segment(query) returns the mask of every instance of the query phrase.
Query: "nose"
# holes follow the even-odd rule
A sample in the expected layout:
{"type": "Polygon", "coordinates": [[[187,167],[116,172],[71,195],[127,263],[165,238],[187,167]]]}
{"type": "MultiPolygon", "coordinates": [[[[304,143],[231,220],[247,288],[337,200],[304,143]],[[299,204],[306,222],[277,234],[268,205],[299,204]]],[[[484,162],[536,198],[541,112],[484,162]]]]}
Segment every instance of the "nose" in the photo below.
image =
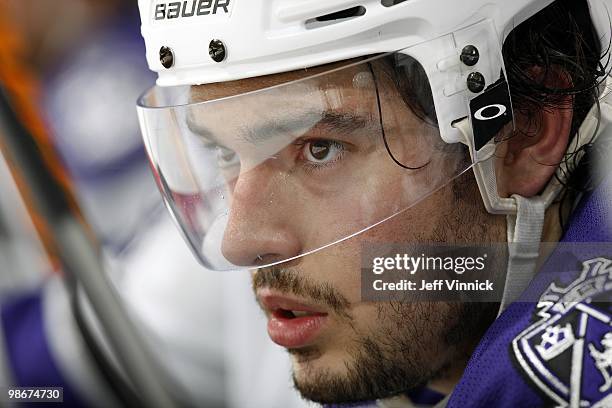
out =
{"type": "Polygon", "coordinates": [[[286,189],[287,183],[282,182],[283,178],[288,177],[270,165],[264,164],[240,174],[232,187],[231,204],[227,226],[223,238],[221,249],[224,256],[231,263],[238,266],[254,266],[272,263],[295,257],[300,254],[301,247],[296,230],[297,226],[291,223],[293,212],[296,206],[291,205],[291,196],[296,196],[286,189]]]}

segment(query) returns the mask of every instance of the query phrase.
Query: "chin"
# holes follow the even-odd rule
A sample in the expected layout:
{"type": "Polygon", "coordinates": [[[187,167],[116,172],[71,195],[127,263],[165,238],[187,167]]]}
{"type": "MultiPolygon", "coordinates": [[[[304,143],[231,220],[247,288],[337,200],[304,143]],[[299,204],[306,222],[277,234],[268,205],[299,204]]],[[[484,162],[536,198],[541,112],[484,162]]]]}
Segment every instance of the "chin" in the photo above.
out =
{"type": "Polygon", "coordinates": [[[351,354],[348,349],[324,350],[314,347],[295,350],[289,350],[293,361],[293,380],[294,386],[304,399],[321,404],[349,404],[375,400],[383,396],[394,396],[402,392],[398,391],[381,390],[375,385],[368,382],[360,363],[351,354]]]}
{"type": "Polygon", "coordinates": [[[295,387],[303,397],[309,400],[320,403],[332,403],[343,402],[338,400],[338,396],[333,392],[333,388],[339,383],[339,379],[347,378],[347,366],[352,365],[351,358],[348,354],[342,356],[336,355],[332,352],[326,352],[317,347],[308,347],[306,348],[288,350],[292,358],[293,370],[293,381],[295,387]]]}

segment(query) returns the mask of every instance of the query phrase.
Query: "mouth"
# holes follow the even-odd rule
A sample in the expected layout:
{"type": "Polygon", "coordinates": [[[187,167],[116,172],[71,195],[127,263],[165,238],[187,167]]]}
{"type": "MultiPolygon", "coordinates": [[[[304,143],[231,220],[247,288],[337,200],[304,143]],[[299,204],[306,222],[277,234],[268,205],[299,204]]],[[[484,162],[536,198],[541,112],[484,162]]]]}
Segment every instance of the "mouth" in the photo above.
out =
{"type": "Polygon", "coordinates": [[[312,344],[317,338],[325,324],[328,318],[328,314],[321,308],[296,299],[267,290],[260,290],[257,294],[257,298],[265,310],[268,316],[268,324],[267,326],[268,334],[272,341],[279,345],[289,349],[305,347],[312,344]]]}

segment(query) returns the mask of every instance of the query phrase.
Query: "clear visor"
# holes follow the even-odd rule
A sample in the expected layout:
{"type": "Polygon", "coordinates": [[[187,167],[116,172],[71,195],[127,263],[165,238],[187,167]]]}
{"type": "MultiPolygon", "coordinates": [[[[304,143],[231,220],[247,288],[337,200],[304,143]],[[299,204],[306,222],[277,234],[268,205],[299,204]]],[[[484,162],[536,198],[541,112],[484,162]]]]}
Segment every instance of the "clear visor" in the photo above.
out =
{"type": "Polygon", "coordinates": [[[143,133],[156,178],[168,206],[201,263],[208,268],[218,270],[268,266],[295,259],[357,235],[409,209],[471,168],[474,164],[466,146],[460,143],[446,144],[440,136],[430,86],[424,71],[414,59],[401,52],[368,59],[355,60],[307,70],[219,84],[171,88],[154,88],[140,100],[139,113],[143,133]]]}

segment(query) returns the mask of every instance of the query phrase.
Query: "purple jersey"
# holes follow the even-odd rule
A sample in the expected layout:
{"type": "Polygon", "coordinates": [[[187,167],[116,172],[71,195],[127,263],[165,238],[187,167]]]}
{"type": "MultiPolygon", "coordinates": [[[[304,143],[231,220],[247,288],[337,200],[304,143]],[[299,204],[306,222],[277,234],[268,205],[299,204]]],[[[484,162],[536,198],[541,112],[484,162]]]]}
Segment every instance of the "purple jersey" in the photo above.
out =
{"type": "Polygon", "coordinates": [[[571,224],[561,242],[578,244],[561,246],[548,260],[519,301],[511,305],[494,323],[483,338],[472,357],[461,380],[448,402],[448,407],[540,407],[545,406],[568,407],[612,407],[612,243],[612,232],[608,226],[611,215],[612,177],[575,211],[571,224]],[[587,242],[608,244],[582,245],[587,242]]]}

